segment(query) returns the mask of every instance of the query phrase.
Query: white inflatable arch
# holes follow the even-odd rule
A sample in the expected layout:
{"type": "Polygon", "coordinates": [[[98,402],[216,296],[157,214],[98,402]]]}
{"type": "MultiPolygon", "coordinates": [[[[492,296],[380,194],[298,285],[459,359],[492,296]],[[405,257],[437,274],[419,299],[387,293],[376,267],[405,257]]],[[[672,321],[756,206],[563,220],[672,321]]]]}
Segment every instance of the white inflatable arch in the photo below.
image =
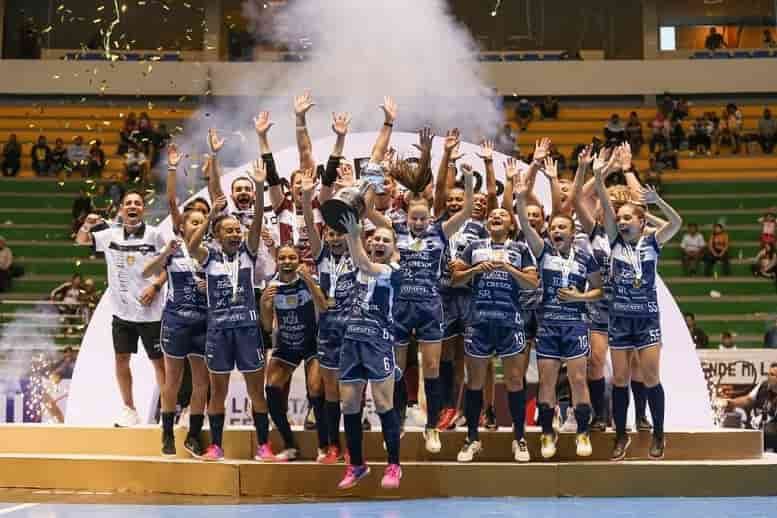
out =
{"type": "MultiPolygon", "coordinates": [[[[670,430],[705,429],[712,428],[712,419],[706,385],[694,345],[681,313],[666,285],[659,278],[658,292],[663,334],[662,379],[667,396],[666,428],[670,430]]],[[[110,426],[121,407],[121,401],[115,381],[111,332],[111,297],[103,296],[85,334],[70,389],[66,418],[66,424],[86,426],[110,426]]],[[[158,394],[152,368],[145,355],[143,347],[139,347],[140,353],[132,358],[134,397],[137,409],[143,422],[152,422],[158,394]]],[[[348,135],[345,151],[347,157],[368,157],[376,136],[375,132],[348,135]]],[[[297,147],[290,147],[274,154],[279,170],[284,176],[298,167],[297,147]]],[[[250,424],[250,412],[246,414],[242,397],[231,398],[229,424],[250,424]]],[[[417,136],[409,133],[394,133],[391,145],[407,156],[416,152],[412,145],[417,142],[417,136]]],[[[471,164],[475,171],[483,171],[482,161],[476,154],[480,146],[463,142],[461,148],[465,155],[461,162],[471,164]]],[[[312,144],[319,163],[325,163],[334,143],[334,136],[317,140],[312,144]]],[[[550,210],[550,196],[548,181],[540,174],[534,192],[550,210]]],[[[250,166],[246,165],[229,171],[221,180],[224,191],[228,193],[232,179],[239,175],[249,174],[250,166]]],[[[503,182],[506,156],[496,153],[494,162],[498,181],[503,182]]],[[[295,400],[304,401],[304,381],[294,383],[295,400]]],[[[436,138],[432,157],[439,158],[442,154],[442,138],[436,138]]],[[[160,225],[163,231],[171,235],[169,216],[160,225]]],[[[301,413],[301,405],[289,403],[294,414],[301,413]]],[[[231,393],[239,389],[242,383],[234,383],[230,389],[231,393]]],[[[194,195],[207,197],[207,192],[203,191],[194,195]]],[[[438,161],[433,162],[433,171],[437,170],[438,161]]]]}

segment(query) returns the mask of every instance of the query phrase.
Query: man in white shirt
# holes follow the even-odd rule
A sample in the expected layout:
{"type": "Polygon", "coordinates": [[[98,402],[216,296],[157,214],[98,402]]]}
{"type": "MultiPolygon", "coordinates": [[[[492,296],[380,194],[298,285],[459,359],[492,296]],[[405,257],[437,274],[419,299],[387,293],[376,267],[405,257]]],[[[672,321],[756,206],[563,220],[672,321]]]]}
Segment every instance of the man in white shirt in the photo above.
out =
{"type": "Polygon", "coordinates": [[[145,279],[142,274],[145,265],[149,259],[159,254],[165,246],[165,242],[159,230],[143,222],[145,202],[142,194],[136,191],[128,191],[122,198],[120,209],[122,224],[118,226],[110,226],[95,215],[90,215],[78,233],[77,244],[93,246],[94,251],[104,253],[108,271],[109,291],[114,311],[112,327],[117,382],[124,406],[122,413],[116,422],[116,426],[123,427],[138,424],[139,418],[134,406],[130,365],[130,356],[138,351],[138,339],[142,340],[146,352],[153,365],[158,386],[163,387],[165,374],[160,343],[160,323],[165,298],[160,293],[166,282],[166,271],[155,279],[145,279]]]}
{"type": "Polygon", "coordinates": [[[698,225],[694,223],[689,223],[687,232],[684,235],[681,242],[682,258],[682,265],[683,271],[685,276],[696,275],[699,263],[704,254],[706,243],[703,235],[698,230],[698,225]]]}

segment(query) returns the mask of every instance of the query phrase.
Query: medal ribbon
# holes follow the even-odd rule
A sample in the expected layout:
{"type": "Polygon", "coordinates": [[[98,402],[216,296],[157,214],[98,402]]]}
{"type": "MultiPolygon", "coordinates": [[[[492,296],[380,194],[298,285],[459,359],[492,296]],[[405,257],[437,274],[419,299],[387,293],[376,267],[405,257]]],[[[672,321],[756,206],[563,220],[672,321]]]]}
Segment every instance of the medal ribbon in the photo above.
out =
{"type": "Polygon", "coordinates": [[[624,240],[625,247],[624,247],[626,258],[630,262],[635,273],[635,279],[634,283],[637,287],[641,285],[643,274],[640,251],[642,246],[643,238],[641,237],[635,247],[624,240]]]}

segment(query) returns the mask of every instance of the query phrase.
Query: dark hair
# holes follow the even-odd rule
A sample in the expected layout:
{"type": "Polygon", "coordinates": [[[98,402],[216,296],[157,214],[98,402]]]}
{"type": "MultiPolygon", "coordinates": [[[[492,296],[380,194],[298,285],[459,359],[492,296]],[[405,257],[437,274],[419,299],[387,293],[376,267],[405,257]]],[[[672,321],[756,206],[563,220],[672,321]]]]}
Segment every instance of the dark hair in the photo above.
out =
{"type": "Polygon", "coordinates": [[[184,206],[184,212],[192,210],[195,203],[203,203],[208,208],[208,212],[210,211],[211,207],[210,203],[204,198],[202,197],[196,197],[184,206]]]}
{"type": "Polygon", "coordinates": [[[64,347],[62,351],[64,353],[69,353],[74,352],[74,348],[73,347],[68,345],[69,346],[64,347]]]}
{"type": "Polygon", "coordinates": [[[233,189],[235,184],[239,181],[247,181],[251,184],[253,188],[254,184],[253,181],[250,177],[246,176],[239,176],[233,180],[230,186],[230,191],[233,189]]]}
{"type": "Polygon", "coordinates": [[[227,219],[233,219],[239,222],[235,217],[230,214],[224,214],[217,217],[213,222],[211,227],[214,235],[218,234],[221,224],[227,219]]]}
{"type": "Polygon", "coordinates": [[[684,317],[687,318],[689,317],[695,320],[695,314],[691,312],[686,312],[685,314],[684,312],[684,317]]]}
{"type": "Polygon", "coordinates": [[[729,331],[725,331],[720,335],[724,338],[730,338],[732,337],[732,333],[729,331]]]}
{"type": "Polygon", "coordinates": [[[145,205],[145,198],[143,193],[138,190],[129,190],[125,192],[122,196],[120,201],[120,205],[123,205],[127,197],[131,195],[136,195],[140,197],[143,202],[144,207],[145,205]]]}
{"type": "Polygon", "coordinates": [[[74,273],[71,277],[71,281],[77,277],[80,279],[82,279],[82,275],[79,273],[74,273]]]}
{"type": "Polygon", "coordinates": [[[776,368],[777,368],[777,362],[772,362],[771,364],[770,362],[769,369],[776,368]]]}

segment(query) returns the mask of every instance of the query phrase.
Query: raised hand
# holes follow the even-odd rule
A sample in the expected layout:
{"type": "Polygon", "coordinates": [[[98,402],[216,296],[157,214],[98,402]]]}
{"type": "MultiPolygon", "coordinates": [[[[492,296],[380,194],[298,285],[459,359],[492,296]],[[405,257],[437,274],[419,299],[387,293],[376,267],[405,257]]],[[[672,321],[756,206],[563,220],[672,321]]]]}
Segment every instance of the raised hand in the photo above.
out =
{"type": "Polygon", "coordinates": [[[609,171],[609,170],[614,164],[617,159],[617,152],[606,149],[602,149],[595,157],[593,163],[593,171],[596,178],[603,178],[609,171]]]}
{"type": "Polygon", "coordinates": [[[414,144],[412,145],[422,153],[431,153],[432,143],[435,135],[432,129],[427,126],[419,131],[419,144],[414,144]]]}
{"type": "Polygon", "coordinates": [[[454,128],[446,133],[444,144],[444,150],[450,153],[458,147],[460,143],[460,133],[458,128],[454,128]]]}
{"type": "Polygon", "coordinates": [[[550,179],[558,179],[558,172],[557,161],[552,158],[548,156],[544,160],[544,174],[550,179]]]}
{"type": "Polygon", "coordinates": [[[271,249],[274,247],[274,240],[270,231],[267,227],[263,225],[261,233],[261,238],[266,248],[271,249]]]}
{"type": "Polygon", "coordinates": [[[259,137],[264,137],[272,126],[273,126],[274,122],[270,121],[270,113],[267,111],[262,111],[253,119],[256,132],[259,137]]]}
{"type": "Polygon", "coordinates": [[[176,144],[171,142],[167,147],[167,152],[168,166],[172,168],[176,168],[179,164],[183,157],[184,156],[180,153],[176,144]]]}
{"type": "Polygon", "coordinates": [[[395,121],[398,111],[398,107],[393,98],[387,95],[384,99],[384,103],[380,107],[384,113],[386,123],[391,124],[395,121]]]}
{"type": "Polygon", "coordinates": [[[216,219],[227,206],[227,200],[226,196],[222,193],[216,197],[214,201],[208,218],[212,221],[216,219]]]}
{"type": "Polygon", "coordinates": [[[315,169],[308,169],[301,172],[301,186],[303,194],[312,194],[315,189],[317,181],[315,169]]]}
{"type": "Polygon", "coordinates": [[[267,175],[267,170],[264,160],[254,160],[252,163],[253,175],[255,182],[259,183],[263,183],[266,179],[267,175]]]}
{"type": "Polygon", "coordinates": [[[461,169],[460,167],[463,176],[466,177],[472,177],[474,173],[472,167],[468,164],[462,164],[461,169]]]}
{"type": "Polygon", "coordinates": [[[528,185],[524,179],[521,174],[514,174],[514,191],[517,199],[524,200],[528,197],[529,193],[528,185]]]}
{"type": "Polygon", "coordinates": [[[535,142],[535,146],[533,158],[534,162],[542,162],[549,154],[552,143],[549,138],[543,138],[535,142]]]}
{"type": "Polygon", "coordinates": [[[383,161],[385,164],[389,164],[393,162],[396,158],[397,150],[392,147],[388,149],[384,155],[383,161]]]}
{"type": "Polygon", "coordinates": [[[518,166],[518,162],[514,158],[510,157],[503,165],[505,172],[505,176],[507,180],[513,180],[517,178],[515,177],[520,177],[518,166]]]}
{"type": "Polygon", "coordinates": [[[351,120],[350,114],[345,112],[341,113],[334,113],[333,111],[332,116],[333,121],[332,128],[333,132],[340,137],[344,137],[348,133],[349,127],[351,120]]]}
{"type": "Polygon", "coordinates": [[[594,159],[593,148],[593,144],[587,144],[581,151],[578,156],[578,160],[579,164],[585,168],[589,168],[593,163],[594,159]]]}
{"type": "Polygon", "coordinates": [[[619,148],[619,155],[621,166],[622,171],[630,171],[632,167],[632,158],[633,158],[631,146],[628,142],[624,142],[619,148]]]}
{"type": "Polygon", "coordinates": [[[482,159],[485,161],[489,161],[493,160],[494,141],[486,140],[481,144],[481,147],[477,154],[482,159]]]}
{"type": "Polygon", "coordinates": [[[307,90],[301,95],[295,96],[294,101],[294,111],[297,116],[304,116],[315,104],[312,99],[311,91],[307,90]]]}
{"type": "Polygon", "coordinates": [[[358,221],[352,212],[346,212],[340,219],[341,224],[345,227],[347,233],[355,238],[359,238],[361,230],[358,221]]]}
{"type": "Polygon", "coordinates": [[[219,138],[217,130],[214,128],[210,128],[208,131],[208,143],[212,153],[218,153],[222,148],[225,142],[224,138],[219,138]]]}
{"type": "Polygon", "coordinates": [[[167,244],[163,252],[164,255],[171,256],[175,254],[180,248],[181,242],[177,239],[173,239],[167,244]]]}
{"type": "Polygon", "coordinates": [[[646,205],[653,204],[657,203],[660,199],[660,197],[656,191],[652,186],[646,186],[641,193],[641,199],[642,203],[646,205]]]}

